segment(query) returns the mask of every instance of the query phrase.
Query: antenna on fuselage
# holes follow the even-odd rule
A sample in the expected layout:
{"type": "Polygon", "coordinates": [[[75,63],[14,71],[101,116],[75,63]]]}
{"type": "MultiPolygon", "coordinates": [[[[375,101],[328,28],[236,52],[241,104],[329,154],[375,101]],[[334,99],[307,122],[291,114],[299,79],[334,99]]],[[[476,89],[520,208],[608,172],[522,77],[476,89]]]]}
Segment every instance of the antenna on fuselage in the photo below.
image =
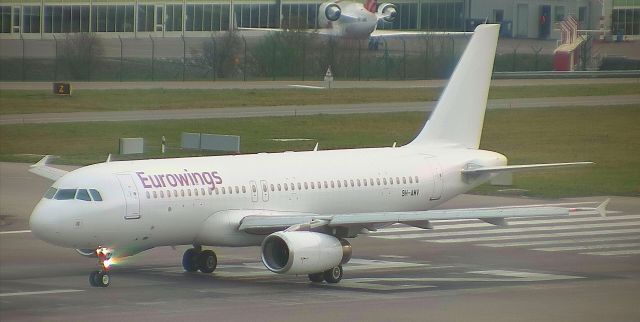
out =
{"type": "Polygon", "coordinates": [[[112,154],[109,154],[105,162],[106,163],[107,163],[111,162],[112,156],[112,154]]]}

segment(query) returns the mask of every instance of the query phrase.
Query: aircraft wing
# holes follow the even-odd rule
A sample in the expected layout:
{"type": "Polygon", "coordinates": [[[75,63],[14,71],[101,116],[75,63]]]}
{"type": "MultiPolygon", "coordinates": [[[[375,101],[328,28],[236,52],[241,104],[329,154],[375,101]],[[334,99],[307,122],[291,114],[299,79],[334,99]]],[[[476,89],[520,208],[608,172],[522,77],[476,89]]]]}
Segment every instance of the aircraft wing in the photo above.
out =
{"type": "Polygon", "coordinates": [[[498,173],[511,172],[526,171],[538,169],[545,169],[562,167],[575,166],[590,165],[595,163],[593,162],[572,162],[570,163],[558,163],[540,164],[518,165],[505,166],[487,167],[474,168],[466,169],[462,170],[462,174],[467,175],[479,175],[487,173],[498,173]]]}
{"type": "Polygon", "coordinates": [[[375,30],[371,35],[372,38],[388,38],[406,36],[471,36],[474,32],[449,32],[427,31],[408,31],[386,30],[375,30]]]}
{"type": "Polygon", "coordinates": [[[595,208],[572,208],[548,206],[481,208],[400,212],[385,212],[323,215],[303,214],[294,215],[290,214],[264,216],[260,215],[250,215],[243,218],[238,229],[247,233],[260,234],[267,234],[282,230],[311,230],[323,227],[335,228],[342,227],[350,230],[349,237],[353,237],[364,230],[375,230],[396,223],[401,223],[420,228],[431,229],[430,220],[479,219],[488,223],[501,226],[507,225],[506,218],[517,217],[560,216],[567,215],[571,212],[594,211],[602,215],[606,213],[607,200],[595,208]]]}
{"type": "Polygon", "coordinates": [[[67,171],[51,167],[47,165],[47,164],[51,157],[50,155],[46,155],[45,157],[35,164],[30,166],[28,171],[42,177],[55,181],[63,176],[68,173],[67,171]]]}

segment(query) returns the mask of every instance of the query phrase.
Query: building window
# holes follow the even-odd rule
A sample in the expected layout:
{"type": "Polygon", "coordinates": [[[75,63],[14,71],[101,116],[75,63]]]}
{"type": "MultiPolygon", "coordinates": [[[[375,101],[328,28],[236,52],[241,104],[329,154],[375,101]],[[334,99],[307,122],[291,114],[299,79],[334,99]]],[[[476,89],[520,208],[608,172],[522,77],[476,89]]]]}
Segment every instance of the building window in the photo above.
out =
{"type": "Polygon", "coordinates": [[[3,33],[11,33],[11,6],[0,6],[0,32],[3,33]]]}
{"type": "Polygon", "coordinates": [[[22,33],[40,33],[40,6],[23,6],[23,28],[22,33]]]}
{"type": "MultiPolygon", "coordinates": [[[[166,18],[165,25],[166,31],[182,31],[182,5],[166,5],[166,18]]],[[[192,7],[192,6],[187,6],[187,8],[192,7]]],[[[196,6],[201,6],[200,4],[196,6]]]]}
{"type": "Polygon", "coordinates": [[[138,31],[147,32],[152,32],[154,29],[154,5],[139,5],[138,8],[138,31]]]}
{"type": "Polygon", "coordinates": [[[554,7],[555,15],[555,22],[559,22],[564,20],[565,16],[565,7],[563,6],[556,6],[554,7]]]}

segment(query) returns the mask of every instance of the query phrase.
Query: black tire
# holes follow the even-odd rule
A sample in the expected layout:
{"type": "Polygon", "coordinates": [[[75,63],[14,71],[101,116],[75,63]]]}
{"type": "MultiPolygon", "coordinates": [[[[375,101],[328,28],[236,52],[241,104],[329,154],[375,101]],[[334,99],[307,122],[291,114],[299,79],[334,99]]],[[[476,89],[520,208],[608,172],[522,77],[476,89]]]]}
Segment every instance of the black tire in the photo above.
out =
{"type": "Polygon", "coordinates": [[[339,283],[343,276],[343,270],[341,265],[335,267],[324,272],[323,275],[324,279],[329,283],[339,283]]]}
{"type": "Polygon", "coordinates": [[[197,259],[198,269],[203,273],[211,273],[216,269],[217,265],[217,257],[215,253],[213,251],[209,250],[203,250],[198,256],[198,261],[197,259]]]}
{"type": "Polygon", "coordinates": [[[198,256],[198,252],[195,248],[191,248],[187,250],[186,250],[183,255],[182,264],[185,271],[190,272],[194,272],[198,270],[197,262],[198,256]]]}
{"type": "Polygon", "coordinates": [[[318,273],[308,274],[308,277],[311,282],[318,283],[322,283],[324,280],[324,272],[322,272],[318,273]]]}
{"type": "Polygon", "coordinates": [[[108,287],[110,284],[110,277],[108,273],[104,272],[98,272],[98,274],[96,274],[96,282],[97,286],[102,287],[108,287]]]}
{"type": "Polygon", "coordinates": [[[91,286],[93,287],[97,287],[99,286],[97,283],[97,276],[99,273],[99,271],[92,271],[89,276],[89,281],[91,286]]]}

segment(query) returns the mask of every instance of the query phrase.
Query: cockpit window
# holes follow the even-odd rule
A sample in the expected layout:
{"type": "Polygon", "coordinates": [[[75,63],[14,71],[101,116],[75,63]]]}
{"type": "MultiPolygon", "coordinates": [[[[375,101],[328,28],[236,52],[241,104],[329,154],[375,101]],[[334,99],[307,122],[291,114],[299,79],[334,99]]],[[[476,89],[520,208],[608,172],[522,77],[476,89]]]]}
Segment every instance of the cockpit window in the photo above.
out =
{"type": "Polygon", "coordinates": [[[54,199],[57,200],[70,200],[75,198],[76,193],[77,189],[59,189],[55,195],[54,199]]]}
{"type": "Polygon", "coordinates": [[[53,187],[50,187],[46,192],[44,196],[44,198],[48,199],[52,199],[55,194],[57,191],[57,189],[53,187]]]}
{"type": "Polygon", "coordinates": [[[99,192],[95,189],[89,189],[90,194],[94,201],[103,201],[103,200],[99,192]]]}
{"type": "Polygon", "coordinates": [[[85,189],[78,189],[75,199],[86,201],[91,201],[91,197],[89,195],[88,191],[85,189]]]}

